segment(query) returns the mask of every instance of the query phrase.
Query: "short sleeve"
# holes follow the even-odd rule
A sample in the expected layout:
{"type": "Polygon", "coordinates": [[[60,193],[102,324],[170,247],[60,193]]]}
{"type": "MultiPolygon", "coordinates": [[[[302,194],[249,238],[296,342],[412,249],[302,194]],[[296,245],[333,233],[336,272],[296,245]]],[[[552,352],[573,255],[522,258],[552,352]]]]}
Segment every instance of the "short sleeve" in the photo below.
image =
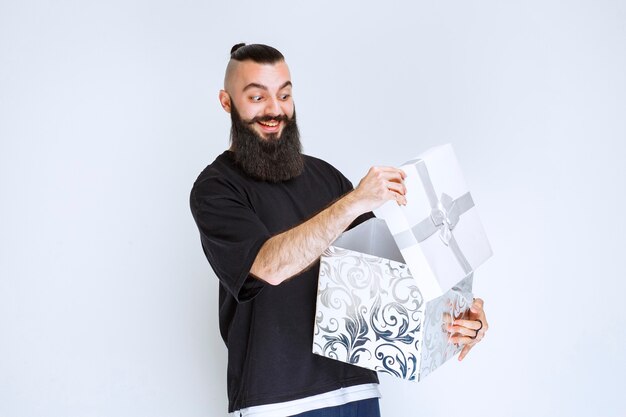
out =
{"type": "Polygon", "coordinates": [[[261,247],[271,236],[268,230],[248,204],[245,198],[241,195],[231,186],[216,179],[212,179],[195,185],[191,192],[190,203],[192,213],[198,227],[204,252],[213,270],[224,287],[239,302],[245,302],[257,295],[266,284],[262,281],[251,276],[249,272],[254,261],[261,247]]]}

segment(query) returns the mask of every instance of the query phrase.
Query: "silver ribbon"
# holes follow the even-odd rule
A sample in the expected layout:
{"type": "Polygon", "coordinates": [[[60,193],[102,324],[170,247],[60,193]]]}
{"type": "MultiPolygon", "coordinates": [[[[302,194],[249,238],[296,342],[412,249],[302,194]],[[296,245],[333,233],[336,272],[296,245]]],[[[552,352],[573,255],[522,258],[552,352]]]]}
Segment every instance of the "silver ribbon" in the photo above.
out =
{"type": "Polygon", "coordinates": [[[425,164],[423,160],[413,160],[406,164],[416,163],[416,169],[419,175],[431,207],[431,215],[407,230],[393,235],[400,250],[410,247],[414,242],[413,236],[419,244],[439,231],[439,237],[444,244],[450,248],[466,274],[471,272],[472,268],[462,252],[452,232],[454,228],[458,223],[462,214],[474,207],[474,203],[470,193],[466,193],[456,199],[444,193],[438,199],[425,164]]]}

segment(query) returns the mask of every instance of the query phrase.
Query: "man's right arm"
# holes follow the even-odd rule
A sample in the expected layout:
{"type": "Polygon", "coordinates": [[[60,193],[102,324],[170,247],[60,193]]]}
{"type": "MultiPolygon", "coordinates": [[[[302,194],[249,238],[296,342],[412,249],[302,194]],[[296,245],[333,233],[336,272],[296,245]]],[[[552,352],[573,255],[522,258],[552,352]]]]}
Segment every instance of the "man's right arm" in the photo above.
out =
{"type": "Polygon", "coordinates": [[[250,273],[254,276],[273,285],[277,285],[308,268],[311,264],[319,258],[323,252],[359,215],[374,210],[389,200],[394,200],[399,204],[406,205],[406,189],[403,183],[406,174],[399,169],[388,167],[372,167],[360,182],[356,189],[344,196],[310,219],[295,227],[272,237],[264,243],[256,257],[251,268],[250,273]]]}

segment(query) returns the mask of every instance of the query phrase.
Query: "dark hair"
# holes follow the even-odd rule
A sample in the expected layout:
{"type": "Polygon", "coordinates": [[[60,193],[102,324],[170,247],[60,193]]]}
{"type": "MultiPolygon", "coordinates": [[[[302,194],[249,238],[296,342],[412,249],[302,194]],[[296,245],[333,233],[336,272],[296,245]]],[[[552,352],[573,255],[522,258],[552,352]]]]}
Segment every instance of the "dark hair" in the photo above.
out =
{"type": "Polygon", "coordinates": [[[244,43],[240,43],[233,46],[231,50],[230,58],[237,61],[243,61],[250,60],[256,63],[263,64],[272,64],[284,60],[284,56],[276,49],[270,46],[261,44],[253,44],[247,45],[244,43]]]}

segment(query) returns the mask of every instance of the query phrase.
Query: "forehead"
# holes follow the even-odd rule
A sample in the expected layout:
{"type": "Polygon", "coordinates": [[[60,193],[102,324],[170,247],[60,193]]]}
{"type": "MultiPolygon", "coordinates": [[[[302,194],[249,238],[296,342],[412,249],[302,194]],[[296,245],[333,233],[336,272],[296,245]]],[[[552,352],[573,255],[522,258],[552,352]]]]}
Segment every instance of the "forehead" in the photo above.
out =
{"type": "Polygon", "coordinates": [[[291,79],[289,69],[286,63],[283,60],[273,64],[261,64],[250,61],[244,61],[242,62],[237,62],[232,75],[232,81],[233,87],[237,92],[241,92],[250,84],[258,84],[264,86],[270,90],[278,89],[291,79]]]}

